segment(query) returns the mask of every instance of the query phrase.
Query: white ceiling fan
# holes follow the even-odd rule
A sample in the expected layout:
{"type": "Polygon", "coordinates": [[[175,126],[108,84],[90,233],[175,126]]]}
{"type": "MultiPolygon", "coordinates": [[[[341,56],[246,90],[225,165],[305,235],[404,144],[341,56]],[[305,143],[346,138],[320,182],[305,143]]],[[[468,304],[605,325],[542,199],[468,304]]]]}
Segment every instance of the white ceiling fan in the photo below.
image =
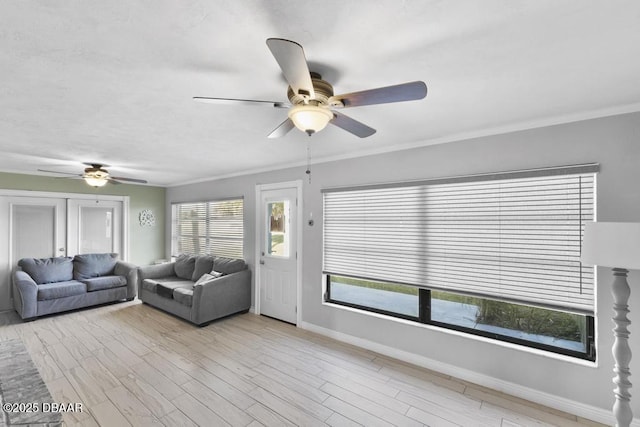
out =
{"type": "Polygon", "coordinates": [[[67,175],[67,178],[83,178],[87,184],[94,187],[101,187],[107,184],[107,183],[118,184],[122,182],[129,182],[147,184],[146,180],[132,178],[111,176],[107,169],[104,168],[110,166],[107,165],[96,163],[82,163],[90,167],[85,168],[84,173],[76,174],[58,171],[38,169],[38,171],[43,172],[67,175]]]}
{"type": "Polygon", "coordinates": [[[427,85],[421,81],[417,81],[334,96],[332,85],[326,81],[318,74],[310,71],[301,45],[293,41],[279,38],[270,38],[265,41],[279,65],[289,86],[287,92],[288,102],[227,98],[195,97],[193,99],[200,102],[230,104],[260,104],[277,108],[289,108],[288,118],[272,131],[267,137],[274,138],[283,136],[296,127],[310,136],[323,129],[329,123],[339,127],[361,138],[373,135],[376,130],[337,111],[339,109],[361,106],[423,99],[427,93],[427,85]]]}

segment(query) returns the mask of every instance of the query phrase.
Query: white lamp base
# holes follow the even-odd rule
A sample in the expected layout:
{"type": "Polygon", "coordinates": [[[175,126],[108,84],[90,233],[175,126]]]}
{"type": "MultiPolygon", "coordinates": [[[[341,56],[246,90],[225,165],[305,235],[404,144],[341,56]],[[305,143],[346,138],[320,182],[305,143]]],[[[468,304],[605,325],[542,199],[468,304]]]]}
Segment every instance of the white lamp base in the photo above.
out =
{"type": "Polygon", "coordinates": [[[612,287],[614,316],[613,321],[615,325],[613,329],[615,339],[612,350],[615,364],[614,371],[616,375],[613,380],[617,387],[614,389],[615,399],[613,410],[617,427],[628,427],[632,421],[633,416],[630,404],[631,395],[629,391],[632,385],[629,380],[630,372],[629,365],[632,355],[630,347],[628,343],[629,334],[628,327],[630,322],[626,315],[629,313],[628,302],[630,295],[630,288],[627,282],[628,269],[613,268],[614,280],[612,287]]]}

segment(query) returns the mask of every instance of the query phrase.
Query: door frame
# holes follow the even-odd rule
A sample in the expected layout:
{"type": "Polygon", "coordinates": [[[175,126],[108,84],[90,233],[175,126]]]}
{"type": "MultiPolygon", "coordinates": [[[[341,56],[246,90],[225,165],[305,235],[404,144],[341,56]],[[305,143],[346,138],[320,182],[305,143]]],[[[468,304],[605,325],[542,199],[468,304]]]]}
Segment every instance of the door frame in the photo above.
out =
{"type": "Polygon", "coordinates": [[[72,198],[74,199],[66,199],[66,204],[67,212],[66,216],[67,224],[67,237],[66,252],[67,256],[72,256],[76,254],[81,254],[80,248],[81,244],[82,208],[92,207],[93,204],[99,207],[105,206],[114,210],[114,214],[112,220],[112,230],[120,229],[120,233],[113,233],[112,247],[108,252],[114,252],[114,246],[120,248],[119,254],[123,261],[126,261],[122,252],[125,252],[123,239],[124,235],[124,214],[125,204],[120,200],[107,200],[103,198],[97,200],[72,198]],[[119,207],[122,211],[118,214],[116,211],[119,207]]]}
{"type": "Polygon", "coordinates": [[[259,261],[261,257],[261,253],[262,235],[261,235],[263,219],[261,215],[262,211],[262,191],[277,190],[292,188],[296,188],[297,206],[297,220],[295,226],[297,227],[296,248],[296,326],[300,325],[302,317],[301,290],[302,276],[302,256],[303,211],[302,180],[281,182],[268,184],[256,184],[255,191],[255,242],[254,246],[255,250],[255,273],[254,312],[260,315],[261,265],[259,261]]]}
{"type": "Polygon", "coordinates": [[[123,196],[96,194],[82,193],[53,192],[24,190],[18,190],[0,189],[0,196],[16,197],[43,198],[51,198],[66,199],[68,204],[69,199],[95,200],[116,201],[121,201],[123,210],[122,215],[122,253],[119,254],[122,261],[128,261],[129,253],[129,238],[130,232],[129,228],[130,196],[123,196]]]}

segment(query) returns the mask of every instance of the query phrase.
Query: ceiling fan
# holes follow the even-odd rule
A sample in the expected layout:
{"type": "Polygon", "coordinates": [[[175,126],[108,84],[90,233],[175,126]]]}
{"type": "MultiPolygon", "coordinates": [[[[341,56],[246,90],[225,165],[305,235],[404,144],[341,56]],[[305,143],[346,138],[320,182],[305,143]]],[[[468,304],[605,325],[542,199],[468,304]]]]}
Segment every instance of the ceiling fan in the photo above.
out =
{"type": "Polygon", "coordinates": [[[359,137],[364,138],[373,135],[377,130],[334,110],[338,109],[369,105],[424,99],[427,93],[427,85],[421,81],[416,81],[390,86],[339,95],[334,95],[332,85],[326,81],[317,73],[310,72],[302,46],[294,41],[278,38],[268,38],[266,43],[282,70],[286,80],[289,84],[287,95],[289,102],[226,98],[194,97],[195,101],[211,103],[228,103],[270,106],[276,108],[289,108],[288,118],[272,131],[267,137],[274,138],[283,136],[296,127],[310,136],[321,130],[330,123],[359,137]]]}
{"type": "Polygon", "coordinates": [[[107,184],[107,183],[118,184],[122,182],[130,182],[146,184],[146,180],[122,177],[117,177],[111,176],[109,172],[104,167],[110,166],[98,163],[82,163],[90,167],[84,168],[84,173],[78,174],[56,171],[37,169],[41,172],[54,173],[66,175],[69,175],[68,178],[83,178],[87,184],[94,187],[101,187],[107,184]]]}

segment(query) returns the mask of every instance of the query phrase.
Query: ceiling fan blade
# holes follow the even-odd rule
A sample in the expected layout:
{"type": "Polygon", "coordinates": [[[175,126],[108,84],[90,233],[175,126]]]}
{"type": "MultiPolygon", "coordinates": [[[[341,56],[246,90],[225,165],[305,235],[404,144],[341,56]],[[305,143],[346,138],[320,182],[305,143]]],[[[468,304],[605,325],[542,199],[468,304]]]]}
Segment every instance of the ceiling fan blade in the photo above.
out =
{"type": "Polygon", "coordinates": [[[368,137],[376,133],[376,130],[358,121],[336,111],[332,111],[334,115],[334,119],[331,120],[330,123],[343,129],[361,138],[368,137]]]}
{"type": "Polygon", "coordinates": [[[264,106],[271,106],[275,108],[287,108],[291,105],[287,102],[283,102],[260,100],[237,99],[231,98],[222,98],[200,97],[193,97],[193,100],[204,103],[227,104],[232,104],[236,105],[240,104],[244,105],[257,106],[261,105],[264,106]]]}
{"type": "Polygon", "coordinates": [[[36,169],[41,172],[51,173],[62,174],[67,175],[71,177],[82,177],[82,174],[69,173],[65,172],[56,171],[40,169],[36,169]]]}
{"type": "Polygon", "coordinates": [[[295,42],[289,40],[277,38],[269,38],[266,42],[268,46],[283,72],[284,76],[294,93],[310,99],[315,98],[314,89],[304,51],[301,45],[295,42]]]}
{"type": "Polygon", "coordinates": [[[340,95],[335,95],[329,99],[329,103],[334,107],[338,107],[333,102],[341,103],[346,107],[352,107],[368,105],[389,103],[423,99],[427,94],[427,87],[425,83],[421,81],[415,81],[402,84],[356,92],[340,95]]]}
{"type": "Polygon", "coordinates": [[[117,181],[132,182],[144,184],[148,183],[146,180],[130,178],[122,177],[114,177],[110,176],[108,179],[113,182],[117,181]]]}
{"type": "Polygon", "coordinates": [[[283,122],[271,132],[268,136],[270,139],[277,138],[281,137],[285,135],[291,130],[295,127],[294,123],[288,118],[283,122]]]}

